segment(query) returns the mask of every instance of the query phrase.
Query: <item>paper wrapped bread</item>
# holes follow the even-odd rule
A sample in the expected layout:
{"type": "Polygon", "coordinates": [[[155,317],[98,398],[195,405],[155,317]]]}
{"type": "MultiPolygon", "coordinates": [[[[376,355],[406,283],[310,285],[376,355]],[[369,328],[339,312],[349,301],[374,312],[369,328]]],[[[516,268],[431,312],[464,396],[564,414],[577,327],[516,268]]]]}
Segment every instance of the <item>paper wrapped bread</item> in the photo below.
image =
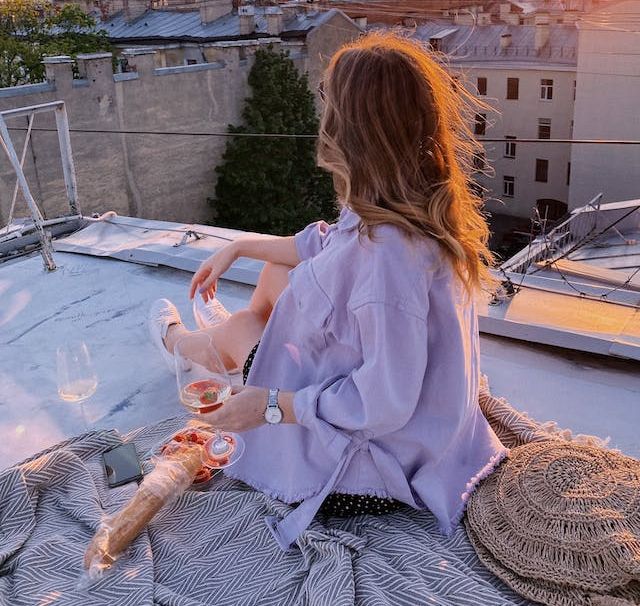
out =
{"type": "Polygon", "coordinates": [[[98,572],[109,567],[122,554],[160,509],[168,502],[176,498],[186,490],[191,484],[202,465],[202,446],[189,442],[180,444],[163,453],[152,472],[143,480],[135,494],[123,509],[103,522],[85,552],[84,565],[90,572],[98,572]]]}

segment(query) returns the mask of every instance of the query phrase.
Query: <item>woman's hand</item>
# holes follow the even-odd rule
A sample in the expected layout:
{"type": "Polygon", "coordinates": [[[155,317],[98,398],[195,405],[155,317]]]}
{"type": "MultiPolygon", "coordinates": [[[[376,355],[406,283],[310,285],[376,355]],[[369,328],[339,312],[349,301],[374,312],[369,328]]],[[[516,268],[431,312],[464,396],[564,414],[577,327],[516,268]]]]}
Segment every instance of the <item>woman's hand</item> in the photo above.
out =
{"type": "Polygon", "coordinates": [[[198,418],[218,429],[236,432],[243,432],[258,427],[266,422],[264,416],[268,398],[268,389],[250,386],[234,386],[231,395],[220,408],[213,412],[199,415],[198,418]]]}
{"type": "MultiPolygon", "coordinates": [[[[197,416],[198,418],[218,429],[237,432],[243,432],[257,427],[265,423],[265,412],[268,400],[268,389],[251,386],[234,386],[231,395],[218,410],[197,416]]],[[[293,400],[294,392],[280,392],[278,402],[283,414],[283,423],[296,423],[293,407],[293,400]]]]}
{"type": "Polygon", "coordinates": [[[192,300],[198,289],[204,301],[207,302],[214,297],[217,287],[217,282],[221,275],[227,271],[239,256],[238,248],[235,242],[231,242],[219,250],[201,264],[191,281],[189,296],[192,300]]]}

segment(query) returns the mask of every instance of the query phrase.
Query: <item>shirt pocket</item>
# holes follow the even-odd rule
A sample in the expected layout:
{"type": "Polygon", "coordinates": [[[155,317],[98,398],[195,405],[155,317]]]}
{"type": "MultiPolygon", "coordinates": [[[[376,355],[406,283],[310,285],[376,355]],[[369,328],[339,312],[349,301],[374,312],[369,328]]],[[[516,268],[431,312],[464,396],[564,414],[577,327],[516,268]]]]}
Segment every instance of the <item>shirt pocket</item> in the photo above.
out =
{"type": "Polygon", "coordinates": [[[323,348],[327,346],[327,330],[333,311],[333,306],[329,298],[318,282],[310,260],[301,263],[289,273],[289,282],[298,317],[297,322],[299,327],[298,334],[302,345],[308,346],[312,348],[323,348]]]}

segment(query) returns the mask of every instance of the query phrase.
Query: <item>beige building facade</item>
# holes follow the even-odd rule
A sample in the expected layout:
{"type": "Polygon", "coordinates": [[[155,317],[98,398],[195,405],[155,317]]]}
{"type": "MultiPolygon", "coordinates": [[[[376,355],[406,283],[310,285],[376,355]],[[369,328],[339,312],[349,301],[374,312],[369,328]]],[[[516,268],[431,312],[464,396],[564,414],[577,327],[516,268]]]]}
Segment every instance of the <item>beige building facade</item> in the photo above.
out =
{"type": "Polygon", "coordinates": [[[481,189],[487,210],[492,213],[528,219],[538,210],[543,218],[556,219],[568,210],[571,149],[570,143],[547,142],[551,139],[571,140],[574,100],[577,32],[575,25],[551,24],[542,18],[537,25],[454,25],[446,22],[426,24],[418,27],[414,35],[442,55],[446,67],[453,77],[486,107],[478,109],[471,127],[478,139],[484,141],[485,156],[477,160],[474,178],[481,189]]]}
{"type": "Polygon", "coordinates": [[[575,72],[571,67],[528,64],[519,65],[473,64],[454,68],[472,92],[478,93],[479,82],[485,93],[478,98],[493,109],[480,111],[486,116],[486,128],[483,135],[475,128],[479,139],[510,139],[506,141],[484,143],[487,165],[485,175],[481,171],[476,175],[478,183],[485,189],[486,204],[488,211],[529,218],[537,207],[541,214],[555,217],[566,212],[569,198],[570,158],[570,143],[548,143],[545,139],[571,139],[575,72]],[[541,142],[518,142],[519,139],[535,139],[541,142]]]}
{"type": "MultiPolygon", "coordinates": [[[[577,67],[577,84],[573,134],[576,139],[628,140],[640,142],[640,37],[638,19],[640,8],[640,0],[627,0],[610,4],[607,8],[593,13],[579,24],[579,53],[577,67]]],[[[575,145],[572,150],[572,181],[569,204],[576,206],[603,192],[603,202],[640,198],[640,145],[575,145]]]]}

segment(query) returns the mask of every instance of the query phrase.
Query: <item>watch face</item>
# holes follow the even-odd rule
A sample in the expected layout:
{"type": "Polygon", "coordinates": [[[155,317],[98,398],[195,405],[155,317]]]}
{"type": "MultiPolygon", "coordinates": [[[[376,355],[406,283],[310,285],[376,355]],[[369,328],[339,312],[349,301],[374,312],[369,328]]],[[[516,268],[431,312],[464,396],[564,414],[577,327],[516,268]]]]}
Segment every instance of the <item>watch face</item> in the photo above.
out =
{"type": "Polygon", "coordinates": [[[282,419],[282,412],[279,407],[268,407],[265,413],[265,418],[268,423],[273,424],[280,423],[282,419]]]}

